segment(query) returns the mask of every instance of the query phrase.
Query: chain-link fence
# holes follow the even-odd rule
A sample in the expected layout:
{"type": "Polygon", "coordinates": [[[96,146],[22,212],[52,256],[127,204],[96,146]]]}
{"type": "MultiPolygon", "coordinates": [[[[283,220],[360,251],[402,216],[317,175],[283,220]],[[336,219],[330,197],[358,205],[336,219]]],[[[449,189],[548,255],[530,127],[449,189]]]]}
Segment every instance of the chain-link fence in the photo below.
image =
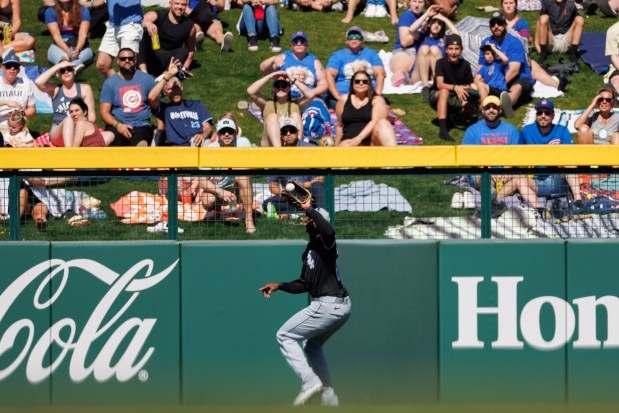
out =
{"type": "Polygon", "coordinates": [[[568,238],[613,238],[619,236],[619,176],[613,168],[599,168],[592,174],[590,168],[568,169],[553,168],[535,169],[538,174],[530,175],[531,169],[491,169],[454,168],[448,169],[410,168],[402,169],[364,170],[240,170],[222,172],[213,170],[129,171],[33,172],[3,172],[0,187],[0,240],[139,240],[176,239],[183,240],[300,239],[305,237],[304,213],[282,201],[278,194],[290,177],[310,188],[316,204],[330,211],[339,239],[385,239],[568,238]]]}

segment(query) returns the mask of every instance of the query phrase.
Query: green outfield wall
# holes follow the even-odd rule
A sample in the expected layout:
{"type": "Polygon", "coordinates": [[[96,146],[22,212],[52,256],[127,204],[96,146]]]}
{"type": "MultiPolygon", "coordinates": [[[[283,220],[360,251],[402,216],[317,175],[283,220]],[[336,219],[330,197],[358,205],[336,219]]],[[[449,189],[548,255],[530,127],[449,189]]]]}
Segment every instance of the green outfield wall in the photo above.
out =
{"type": "MultiPolygon", "coordinates": [[[[277,293],[265,300],[257,289],[266,282],[290,280],[298,277],[305,243],[296,241],[262,242],[169,242],[104,242],[80,243],[6,242],[0,244],[0,392],[1,405],[170,404],[289,404],[299,390],[299,381],[285,363],[274,337],[279,325],[308,303],[308,296],[277,293]]],[[[613,262],[619,243],[604,241],[479,241],[351,241],[339,243],[341,277],[351,294],[353,312],[349,322],[324,346],[341,404],[501,402],[618,402],[613,377],[619,366],[619,287],[613,262]]]]}

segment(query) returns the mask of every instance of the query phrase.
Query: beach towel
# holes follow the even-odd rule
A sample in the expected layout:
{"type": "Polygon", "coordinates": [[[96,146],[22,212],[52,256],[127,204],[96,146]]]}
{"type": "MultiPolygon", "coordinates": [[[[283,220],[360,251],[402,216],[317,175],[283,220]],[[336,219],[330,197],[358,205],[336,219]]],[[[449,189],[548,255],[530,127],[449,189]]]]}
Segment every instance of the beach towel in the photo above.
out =
{"type": "Polygon", "coordinates": [[[380,50],[379,53],[380,58],[383,63],[386,74],[383,89],[383,94],[404,94],[421,93],[422,86],[420,82],[415,85],[402,85],[398,87],[394,87],[391,82],[392,74],[389,63],[393,55],[391,51],[387,52],[384,50],[380,50]]]}
{"type": "Polygon", "coordinates": [[[610,57],[605,55],[606,32],[584,32],[579,45],[580,57],[596,74],[601,75],[608,72],[611,64],[610,57]]]}
{"type": "Polygon", "coordinates": [[[347,184],[336,187],[334,191],[334,195],[335,211],[374,212],[384,210],[409,213],[412,212],[412,207],[408,201],[402,196],[398,189],[389,186],[385,184],[377,184],[371,180],[363,180],[361,181],[354,181],[347,184]]]}
{"type": "MultiPolygon", "coordinates": [[[[132,191],[115,202],[110,205],[117,217],[121,218],[121,223],[126,224],[152,224],[163,221],[168,221],[168,202],[166,197],[145,192],[132,191]]],[[[202,204],[188,203],[178,202],[178,220],[193,222],[200,221],[204,218],[206,211],[202,204]]]]}
{"type": "MultiPolygon", "coordinates": [[[[398,145],[421,145],[423,142],[422,138],[420,137],[407,127],[396,115],[390,107],[388,117],[388,118],[393,125],[398,145]]],[[[334,110],[329,110],[332,135],[333,138],[335,136],[335,132],[338,122],[337,116],[334,110]]],[[[248,110],[258,121],[263,122],[261,111],[254,105],[249,105],[248,110]]]]}
{"type": "Polygon", "coordinates": [[[520,11],[537,11],[541,10],[541,0],[519,0],[518,3],[517,9],[520,11]]]}
{"type": "MultiPolygon", "coordinates": [[[[555,115],[553,121],[554,124],[559,124],[567,127],[571,134],[578,133],[574,126],[576,120],[584,111],[583,109],[577,110],[563,110],[555,107],[554,111],[555,115]]],[[[535,122],[536,115],[536,111],[533,105],[529,104],[523,120],[523,126],[531,124],[535,122]]]]}

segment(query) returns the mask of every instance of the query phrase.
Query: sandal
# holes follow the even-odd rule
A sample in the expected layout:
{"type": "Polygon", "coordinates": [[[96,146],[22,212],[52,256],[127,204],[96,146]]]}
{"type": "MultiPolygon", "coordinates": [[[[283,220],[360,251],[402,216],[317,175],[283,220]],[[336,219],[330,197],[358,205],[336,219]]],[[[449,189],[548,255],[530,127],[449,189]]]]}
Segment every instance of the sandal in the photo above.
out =
{"type": "Polygon", "coordinates": [[[240,110],[247,110],[249,107],[249,103],[245,100],[241,100],[237,102],[237,108],[240,110]]]}

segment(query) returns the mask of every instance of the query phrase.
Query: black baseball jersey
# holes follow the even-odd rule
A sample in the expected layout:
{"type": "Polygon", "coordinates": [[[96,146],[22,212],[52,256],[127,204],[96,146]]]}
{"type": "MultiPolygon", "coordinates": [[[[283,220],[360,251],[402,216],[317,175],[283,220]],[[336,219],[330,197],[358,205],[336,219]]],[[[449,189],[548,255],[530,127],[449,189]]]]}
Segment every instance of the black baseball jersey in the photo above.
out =
{"type": "Polygon", "coordinates": [[[337,250],[335,233],[329,222],[317,211],[310,207],[307,211],[307,215],[316,223],[319,235],[310,235],[310,240],[302,256],[303,264],[300,279],[280,284],[280,290],[290,293],[300,293],[309,292],[313,298],[325,296],[346,297],[348,292],[342,284],[337,263],[338,254],[337,250]]]}

